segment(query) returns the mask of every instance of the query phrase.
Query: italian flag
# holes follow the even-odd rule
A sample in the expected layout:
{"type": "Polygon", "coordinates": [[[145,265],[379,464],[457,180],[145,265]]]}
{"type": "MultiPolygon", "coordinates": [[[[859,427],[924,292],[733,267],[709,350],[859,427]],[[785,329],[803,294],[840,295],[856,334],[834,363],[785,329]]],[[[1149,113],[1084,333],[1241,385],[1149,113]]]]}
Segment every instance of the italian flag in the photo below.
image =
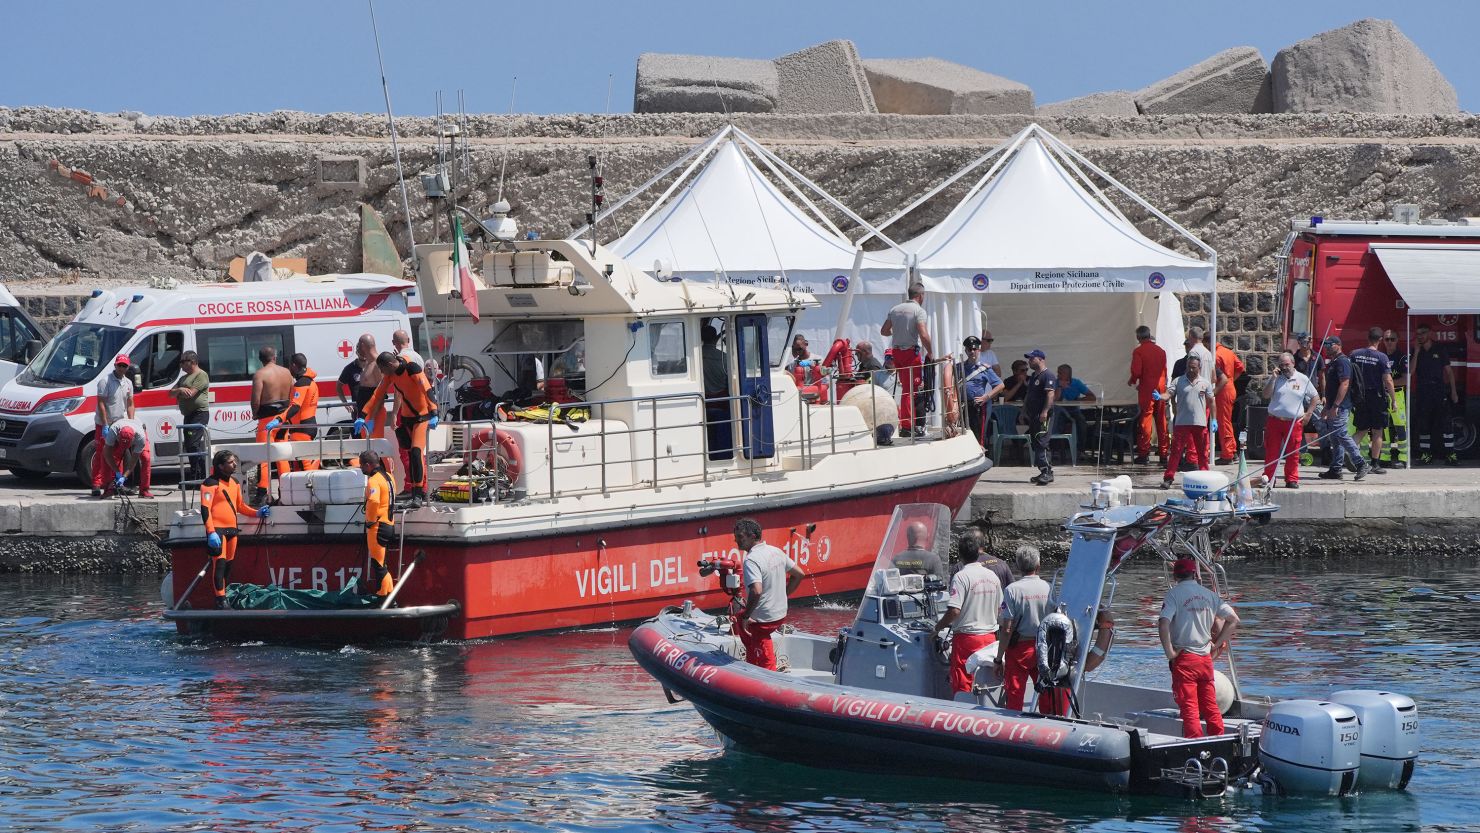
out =
{"type": "Polygon", "coordinates": [[[479,319],[479,311],[477,293],[469,263],[469,254],[459,218],[454,215],[453,222],[453,231],[454,243],[452,263],[456,278],[457,292],[469,314],[476,323],[479,319]]]}

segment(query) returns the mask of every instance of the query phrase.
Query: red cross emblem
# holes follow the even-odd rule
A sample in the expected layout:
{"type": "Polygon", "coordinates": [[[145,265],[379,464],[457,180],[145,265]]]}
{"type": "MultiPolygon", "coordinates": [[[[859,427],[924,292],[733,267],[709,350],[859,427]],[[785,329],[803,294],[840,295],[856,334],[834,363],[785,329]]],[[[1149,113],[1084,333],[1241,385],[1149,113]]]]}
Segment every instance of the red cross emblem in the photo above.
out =
{"type": "Polygon", "coordinates": [[[128,303],[128,299],[120,299],[115,305],[116,309],[124,307],[128,303]]]}
{"type": "Polygon", "coordinates": [[[160,431],[163,436],[168,437],[171,433],[174,426],[167,420],[160,424],[160,431]]]}
{"type": "Polygon", "coordinates": [[[352,354],[353,348],[348,340],[342,340],[336,349],[342,357],[347,358],[352,354]]]}

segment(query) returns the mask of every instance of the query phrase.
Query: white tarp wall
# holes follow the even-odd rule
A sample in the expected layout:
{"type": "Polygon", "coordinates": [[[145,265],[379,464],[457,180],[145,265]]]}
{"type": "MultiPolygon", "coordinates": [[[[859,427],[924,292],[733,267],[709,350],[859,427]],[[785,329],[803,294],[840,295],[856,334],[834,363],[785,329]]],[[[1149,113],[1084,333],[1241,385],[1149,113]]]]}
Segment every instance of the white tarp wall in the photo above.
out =
{"type": "MultiPolygon", "coordinates": [[[[1183,255],[1148,239],[1107,200],[1084,171],[1088,168],[1181,232],[1185,231],[1034,124],[966,170],[997,156],[991,168],[937,226],[900,246],[911,254],[928,298],[940,303],[979,306],[996,340],[993,345],[1006,374],[1013,360],[1036,347],[1046,351],[1050,367],[1065,363],[1110,404],[1134,404],[1134,390],[1126,386],[1136,326],[1149,325],[1172,362],[1182,354],[1181,309],[1174,292],[1214,292],[1215,263],[1183,255]]],[[[950,348],[961,351],[958,337],[950,348]]]]}

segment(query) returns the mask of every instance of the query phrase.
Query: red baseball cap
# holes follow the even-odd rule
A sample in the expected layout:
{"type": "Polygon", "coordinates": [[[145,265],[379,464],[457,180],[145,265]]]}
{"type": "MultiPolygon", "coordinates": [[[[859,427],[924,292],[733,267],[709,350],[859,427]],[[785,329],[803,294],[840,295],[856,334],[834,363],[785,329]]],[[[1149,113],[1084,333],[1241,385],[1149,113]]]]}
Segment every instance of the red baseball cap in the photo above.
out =
{"type": "Polygon", "coordinates": [[[1197,563],[1195,559],[1188,557],[1183,557],[1175,560],[1172,571],[1174,576],[1179,578],[1191,576],[1197,574],[1197,563]]]}
{"type": "Polygon", "coordinates": [[[119,354],[115,359],[114,364],[130,365],[131,364],[130,360],[128,356],[124,354],[119,354]]]}

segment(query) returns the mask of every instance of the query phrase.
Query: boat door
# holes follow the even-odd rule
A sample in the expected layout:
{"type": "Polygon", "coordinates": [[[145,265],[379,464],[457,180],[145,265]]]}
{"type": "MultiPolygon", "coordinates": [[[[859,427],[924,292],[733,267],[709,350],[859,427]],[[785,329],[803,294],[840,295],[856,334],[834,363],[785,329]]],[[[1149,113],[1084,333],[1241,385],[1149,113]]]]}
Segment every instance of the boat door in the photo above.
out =
{"type": "Polygon", "coordinates": [[[775,452],[770,381],[770,368],[767,316],[758,314],[736,316],[735,342],[738,358],[738,387],[743,454],[750,459],[774,457],[775,452]]]}

